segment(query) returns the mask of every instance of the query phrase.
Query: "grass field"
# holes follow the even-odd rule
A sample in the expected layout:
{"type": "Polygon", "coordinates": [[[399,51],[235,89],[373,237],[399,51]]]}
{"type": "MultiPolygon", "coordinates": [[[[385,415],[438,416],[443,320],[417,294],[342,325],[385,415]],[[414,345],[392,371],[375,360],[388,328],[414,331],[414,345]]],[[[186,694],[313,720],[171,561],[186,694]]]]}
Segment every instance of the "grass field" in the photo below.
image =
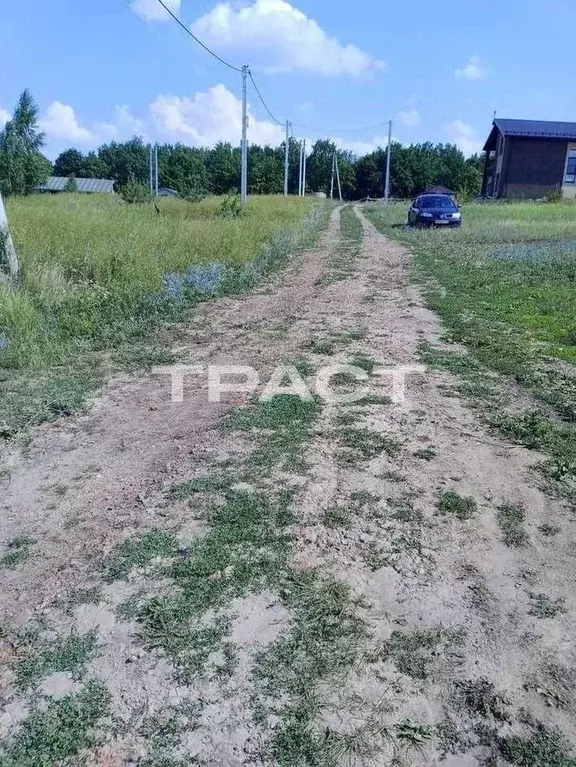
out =
{"type": "MultiPolygon", "coordinates": [[[[5,392],[0,405],[0,432],[9,435],[26,423],[34,423],[77,406],[98,373],[93,354],[131,344],[164,320],[181,318],[191,304],[204,297],[249,287],[277,266],[297,244],[303,232],[301,224],[312,203],[298,198],[268,197],[252,198],[244,216],[224,218],[220,213],[221,199],[211,198],[196,204],[175,200],[159,201],[160,214],[150,205],[126,205],[116,196],[67,194],[56,196],[34,196],[9,200],[7,211],[22,270],[22,290],[14,291],[6,284],[0,284],[0,382],[5,392]]],[[[133,347],[122,353],[129,361],[134,355],[133,347]]]]}
{"type": "Polygon", "coordinates": [[[410,247],[416,257],[415,266],[416,278],[424,284],[429,304],[444,320],[451,340],[464,344],[471,354],[465,361],[425,350],[426,360],[465,373],[468,391],[492,406],[491,419],[519,441],[552,453],[555,463],[551,470],[558,477],[576,477],[576,386],[572,364],[576,362],[576,205],[569,203],[546,204],[517,203],[513,204],[472,204],[463,208],[464,224],[459,231],[409,230],[404,228],[407,205],[368,208],[367,214],[378,229],[410,247]],[[482,370],[487,370],[511,376],[542,405],[513,419],[500,414],[482,370]]]}

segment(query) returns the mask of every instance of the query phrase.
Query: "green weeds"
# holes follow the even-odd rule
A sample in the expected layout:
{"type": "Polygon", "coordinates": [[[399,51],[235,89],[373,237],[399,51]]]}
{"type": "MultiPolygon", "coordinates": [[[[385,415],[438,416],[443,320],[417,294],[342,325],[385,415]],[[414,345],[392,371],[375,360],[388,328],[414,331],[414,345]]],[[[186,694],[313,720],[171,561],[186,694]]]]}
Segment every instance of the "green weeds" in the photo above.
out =
{"type": "Polygon", "coordinates": [[[284,583],[283,598],[294,617],[294,626],[291,634],[268,648],[258,659],[256,673],[261,694],[279,701],[285,698],[282,709],[283,726],[271,745],[271,754],[275,763],[282,767],[290,767],[295,764],[332,765],[333,744],[319,728],[317,721],[320,705],[315,693],[317,686],[323,681],[348,672],[360,658],[368,635],[366,625],[356,610],[361,604],[346,585],[322,577],[314,571],[292,573],[284,583]]]}
{"type": "Polygon", "coordinates": [[[456,702],[464,705],[472,717],[477,717],[505,722],[511,721],[506,709],[509,704],[507,697],[496,691],[495,684],[485,679],[464,680],[455,682],[456,702]]]}
{"type": "Polygon", "coordinates": [[[498,752],[508,763],[517,767],[575,767],[576,761],[569,743],[562,733],[557,728],[549,728],[540,722],[530,722],[530,735],[526,737],[515,735],[500,737],[497,742],[498,752]]]}
{"type": "Polygon", "coordinates": [[[524,508],[520,505],[508,504],[504,504],[497,510],[497,518],[498,524],[502,533],[504,543],[508,546],[513,547],[520,547],[525,546],[528,542],[528,536],[523,526],[526,519],[526,513],[524,508]]]}
{"type": "Polygon", "coordinates": [[[565,600],[561,598],[554,599],[542,593],[530,593],[530,605],[529,614],[541,619],[553,618],[562,613],[566,613],[565,600]]]}
{"type": "Polygon", "coordinates": [[[413,453],[414,457],[424,460],[429,461],[433,460],[437,454],[435,448],[431,446],[426,446],[426,447],[418,449],[413,453]]]}
{"type": "Polygon", "coordinates": [[[59,700],[49,700],[44,707],[35,707],[19,729],[18,728],[0,752],[0,761],[4,767],[57,767],[68,762],[80,752],[97,744],[95,728],[109,713],[109,695],[106,689],[100,682],[94,680],[87,683],[79,693],[67,695],[59,700]]]}
{"type": "Polygon", "coordinates": [[[331,256],[329,264],[331,273],[322,281],[329,283],[350,278],[355,274],[357,266],[357,259],[360,254],[363,238],[363,225],[354,211],[353,206],[347,205],[340,211],[340,236],[338,244],[331,256]]]}
{"type": "Polygon", "coordinates": [[[8,542],[6,551],[0,560],[0,564],[6,568],[11,569],[15,569],[21,564],[25,562],[31,555],[31,548],[37,541],[27,536],[19,536],[8,542]]]}
{"type": "Polygon", "coordinates": [[[538,529],[543,535],[547,537],[551,537],[557,535],[560,531],[560,527],[546,523],[538,527],[538,529]]]}
{"type": "Polygon", "coordinates": [[[105,579],[109,582],[126,577],[134,567],[143,567],[156,557],[172,557],[178,552],[178,545],[174,535],[162,529],[153,529],[134,539],[127,539],[111,554],[106,563],[105,579]]]}
{"type": "Polygon", "coordinates": [[[338,456],[342,463],[356,464],[372,459],[383,454],[394,457],[399,453],[401,445],[399,441],[395,436],[371,429],[367,427],[356,427],[348,426],[340,428],[336,434],[337,442],[340,448],[338,456]]]}
{"type": "Polygon", "coordinates": [[[464,521],[472,518],[477,513],[477,504],[473,497],[464,497],[453,491],[446,491],[441,494],[437,504],[438,511],[443,514],[455,516],[459,520],[464,521]]]}
{"type": "Polygon", "coordinates": [[[16,677],[16,685],[22,690],[37,683],[42,679],[54,673],[68,671],[75,680],[82,678],[86,665],[96,652],[97,636],[95,630],[80,635],[74,631],[68,636],[38,647],[32,646],[27,649],[23,658],[15,665],[16,677]]]}
{"type": "Polygon", "coordinates": [[[464,643],[465,633],[459,629],[426,629],[411,631],[393,631],[389,640],[383,643],[378,653],[383,660],[390,658],[401,672],[416,679],[426,679],[429,675],[431,665],[439,648],[453,644],[460,645],[464,643]]]}

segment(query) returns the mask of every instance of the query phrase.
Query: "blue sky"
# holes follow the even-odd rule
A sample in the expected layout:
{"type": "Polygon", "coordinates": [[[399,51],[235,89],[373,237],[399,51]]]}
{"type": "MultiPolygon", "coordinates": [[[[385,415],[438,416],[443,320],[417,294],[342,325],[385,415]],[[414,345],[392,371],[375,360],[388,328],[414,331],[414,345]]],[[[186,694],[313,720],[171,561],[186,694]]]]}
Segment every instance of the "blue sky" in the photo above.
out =
{"type": "MultiPolygon", "coordinates": [[[[479,149],[488,132],[494,110],[502,117],[576,120],[573,0],[506,0],[467,0],[444,3],[414,0],[405,3],[365,0],[361,3],[339,0],[228,0],[164,0],[204,40],[233,64],[249,64],[262,92],[278,120],[291,119],[297,137],[333,137],[342,146],[362,153],[386,142],[386,120],[394,120],[394,137],[401,141],[455,141],[466,153],[479,149]]],[[[240,129],[240,76],[212,59],[175,25],[156,0],[99,0],[95,2],[30,0],[5,4],[0,29],[0,46],[7,75],[0,83],[0,120],[6,119],[21,89],[30,87],[40,107],[49,157],[72,145],[87,150],[109,140],[121,140],[137,133],[151,140],[207,145],[223,139],[238,144],[240,129]]],[[[253,91],[250,95],[250,141],[278,144],[284,132],[270,120],[253,91]]]]}

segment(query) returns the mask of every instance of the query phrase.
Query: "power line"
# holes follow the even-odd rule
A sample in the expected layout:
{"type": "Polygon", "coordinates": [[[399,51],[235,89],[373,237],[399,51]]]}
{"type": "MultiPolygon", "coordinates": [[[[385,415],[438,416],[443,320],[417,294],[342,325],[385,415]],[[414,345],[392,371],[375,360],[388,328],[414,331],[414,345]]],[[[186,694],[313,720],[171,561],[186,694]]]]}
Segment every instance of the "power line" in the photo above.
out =
{"type": "MultiPolygon", "coordinates": [[[[176,23],[180,27],[202,48],[223,65],[236,72],[242,73],[242,68],[234,65],[224,59],[216,53],[197,37],[193,33],[179,17],[179,16],[170,9],[163,0],[156,0],[176,23]]],[[[381,127],[388,123],[383,122],[372,125],[351,129],[333,129],[329,130],[323,129],[317,127],[294,123],[290,123],[290,131],[292,136],[294,136],[292,126],[318,133],[328,134],[343,133],[353,133],[371,130],[381,127]]],[[[258,87],[250,70],[248,68],[248,75],[259,99],[272,121],[280,126],[284,127],[285,123],[277,119],[268,106],[258,87]]],[[[126,1],[130,4],[130,0],[126,1]]]]}
{"type": "Polygon", "coordinates": [[[278,120],[271,111],[268,106],[256,84],[256,83],[250,70],[248,70],[248,74],[254,88],[260,100],[266,111],[272,120],[280,126],[284,127],[285,123],[278,120]]]}
{"type": "Polygon", "coordinates": [[[162,0],[158,0],[159,3],[172,18],[191,38],[218,61],[234,71],[241,72],[241,68],[235,66],[226,61],[218,55],[191,32],[191,31],[182,21],[162,0]]]}

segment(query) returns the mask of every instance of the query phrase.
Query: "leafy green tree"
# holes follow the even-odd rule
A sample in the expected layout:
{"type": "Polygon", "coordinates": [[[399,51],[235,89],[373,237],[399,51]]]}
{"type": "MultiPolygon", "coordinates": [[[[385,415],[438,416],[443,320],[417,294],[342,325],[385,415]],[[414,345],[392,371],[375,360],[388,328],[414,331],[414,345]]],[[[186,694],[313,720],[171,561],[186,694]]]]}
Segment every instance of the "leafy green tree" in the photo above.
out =
{"type": "Polygon", "coordinates": [[[383,196],[385,178],[386,158],[386,150],[379,148],[377,150],[359,159],[356,164],[356,194],[359,200],[368,197],[379,198],[383,196]]]}
{"type": "Polygon", "coordinates": [[[317,140],[313,146],[312,151],[307,159],[307,170],[306,174],[307,188],[314,192],[324,192],[329,195],[333,156],[336,151],[336,147],[333,141],[327,140],[317,140]]]}
{"type": "Polygon", "coordinates": [[[44,144],[44,134],[38,130],[38,108],[29,90],[24,90],[19,98],[11,118],[0,133],[0,183],[4,194],[27,194],[31,192],[48,177],[52,169],[51,163],[41,154],[40,150],[44,144]]]}
{"type": "Polygon", "coordinates": [[[80,171],[82,167],[84,159],[82,152],[74,148],[70,148],[59,155],[55,161],[54,166],[54,175],[61,177],[69,177],[72,175],[82,177],[80,171]]]}
{"type": "Polygon", "coordinates": [[[149,150],[141,138],[136,136],[130,140],[122,143],[112,142],[99,148],[98,153],[98,158],[106,170],[106,177],[114,180],[120,188],[133,181],[146,185],[149,177],[149,150]]]}
{"type": "MultiPolygon", "coordinates": [[[[391,194],[398,198],[411,198],[431,185],[444,185],[456,191],[463,200],[479,194],[482,174],[482,159],[479,155],[468,158],[454,145],[425,143],[406,146],[394,142],[391,148],[391,194]]],[[[221,143],[212,148],[195,148],[180,144],[158,146],[160,184],[177,190],[181,197],[194,201],[209,193],[222,195],[239,190],[241,157],[240,150],[227,143],[221,143]]],[[[346,200],[384,196],[386,149],[380,148],[360,158],[349,152],[337,149],[333,141],[320,140],[315,142],[307,159],[307,190],[329,193],[333,154],[337,154],[343,195],[346,200]]],[[[109,144],[85,155],[74,149],[64,151],[56,161],[56,174],[65,176],[114,178],[118,187],[124,187],[131,181],[147,186],[149,175],[149,149],[138,137],[126,142],[109,144]]],[[[284,144],[277,147],[250,145],[248,157],[249,179],[249,193],[256,194],[282,193],[284,177],[284,144]]],[[[298,187],[300,143],[295,138],[289,138],[289,194],[297,194],[298,187]]]]}
{"type": "Polygon", "coordinates": [[[78,184],[77,186],[76,178],[74,174],[70,174],[65,184],[64,188],[64,192],[73,193],[78,191],[78,184]]]}
{"type": "Polygon", "coordinates": [[[206,168],[209,180],[210,190],[213,194],[220,195],[227,194],[231,191],[238,191],[240,182],[241,156],[239,149],[233,149],[231,144],[219,142],[208,154],[206,158],[206,168]]]}
{"type": "Polygon", "coordinates": [[[205,150],[194,149],[181,144],[176,144],[175,146],[165,145],[158,148],[159,177],[161,185],[176,190],[180,196],[191,201],[198,201],[207,195],[208,188],[208,179],[205,164],[205,150]]]}
{"type": "Polygon", "coordinates": [[[104,161],[99,158],[96,152],[91,151],[84,156],[82,164],[77,175],[84,178],[111,178],[109,171],[109,169],[104,161]]]}
{"type": "Polygon", "coordinates": [[[289,140],[289,161],[288,188],[289,194],[297,194],[298,190],[299,176],[299,166],[300,146],[299,141],[291,137],[289,140]]]}
{"type": "Polygon", "coordinates": [[[250,146],[248,166],[249,192],[256,194],[275,194],[280,193],[283,189],[284,167],[284,153],[280,148],[276,149],[269,147],[250,146]]]}
{"type": "Polygon", "coordinates": [[[72,174],[79,178],[105,178],[108,173],[108,169],[105,163],[99,159],[95,152],[89,152],[85,155],[77,149],[72,148],[66,150],[59,155],[54,164],[54,173],[56,176],[67,177],[72,174]]]}

